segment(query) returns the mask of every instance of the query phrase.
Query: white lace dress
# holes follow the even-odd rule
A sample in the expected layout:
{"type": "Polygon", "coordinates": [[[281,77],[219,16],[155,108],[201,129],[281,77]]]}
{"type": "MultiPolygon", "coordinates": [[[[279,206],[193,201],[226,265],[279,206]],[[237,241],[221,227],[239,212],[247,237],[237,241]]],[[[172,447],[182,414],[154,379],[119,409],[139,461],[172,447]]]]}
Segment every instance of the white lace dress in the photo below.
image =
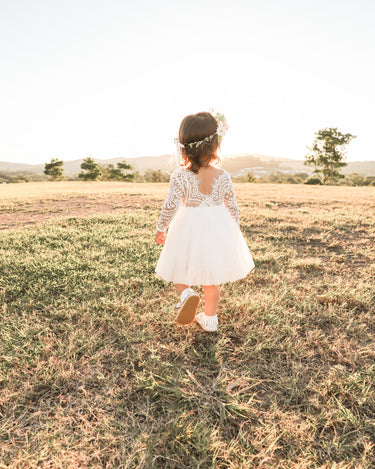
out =
{"type": "Polygon", "coordinates": [[[161,232],[165,232],[169,226],[167,236],[155,270],[156,274],[165,281],[190,285],[217,285],[230,281],[235,281],[245,277],[254,267],[253,259],[239,227],[239,213],[230,174],[224,170],[212,181],[210,194],[200,192],[198,176],[191,171],[178,168],[171,174],[169,191],[161,212],[156,229],[161,232]]]}

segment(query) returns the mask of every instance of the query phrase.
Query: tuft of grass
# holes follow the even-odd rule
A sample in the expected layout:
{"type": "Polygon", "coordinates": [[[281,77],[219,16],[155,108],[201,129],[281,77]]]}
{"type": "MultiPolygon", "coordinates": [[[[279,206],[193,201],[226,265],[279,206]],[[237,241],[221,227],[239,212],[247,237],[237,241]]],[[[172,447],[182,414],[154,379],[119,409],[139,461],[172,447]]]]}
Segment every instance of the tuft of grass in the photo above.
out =
{"type": "MultiPolygon", "coordinates": [[[[175,288],[155,277],[154,270],[161,247],[153,243],[154,229],[167,185],[159,185],[151,198],[153,185],[142,185],[148,194],[141,196],[130,184],[123,195],[110,195],[112,208],[123,204],[123,210],[106,212],[103,192],[80,195],[85,211],[74,217],[66,211],[66,195],[53,195],[54,202],[26,199],[13,206],[17,215],[43,212],[47,216],[34,225],[0,232],[0,288],[1,310],[0,347],[0,468],[235,468],[370,468],[374,466],[375,402],[374,330],[375,278],[374,224],[375,192],[366,188],[310,188],[244,184],[237,188],[242,230],[253,254],[256,268],[246,279],[222,287],[218,333],[206,334],[196,325],[181,327],[174,323],[175,288]],[[62,204],[61,218],[48,218],[48,207],[56,211],[56,204],[62,204]],[[356,205],[349,203],[355,189],[356,205]]],[[[10,201],[3,202],[4,215],[10,201]]]]}

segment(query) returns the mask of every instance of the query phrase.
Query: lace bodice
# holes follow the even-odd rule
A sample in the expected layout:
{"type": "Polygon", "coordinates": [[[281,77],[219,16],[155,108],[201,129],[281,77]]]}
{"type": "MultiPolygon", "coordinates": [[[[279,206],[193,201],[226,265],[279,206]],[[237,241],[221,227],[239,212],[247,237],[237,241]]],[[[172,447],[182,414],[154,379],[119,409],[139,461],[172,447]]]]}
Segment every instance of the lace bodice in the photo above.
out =
{"type": "Polygon", "coordinates": [[[161,212],[156,229],[161,232],[165,232],[181,204],[187,207],[204,207],[224,205],[227,207],[237,224],[239,224],[239,213],[232,182],[230,174],[224,170],[217,176],[213,180],[210,193],[202,193],[199,188],[200,181],[197,175],[189,170],[178,168],[171,174],[170,183],[168,194],[163,206],[161,212]]]}

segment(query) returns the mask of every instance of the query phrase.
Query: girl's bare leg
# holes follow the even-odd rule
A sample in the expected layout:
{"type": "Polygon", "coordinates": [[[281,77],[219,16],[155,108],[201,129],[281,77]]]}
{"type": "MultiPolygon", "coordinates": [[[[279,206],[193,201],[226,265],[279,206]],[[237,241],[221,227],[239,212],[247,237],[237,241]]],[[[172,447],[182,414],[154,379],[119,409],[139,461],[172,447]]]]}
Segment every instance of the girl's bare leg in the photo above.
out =
{"type": "Polygon", "coordinates": [[[187,288],[189,288],[189,285],[181,284],[175,284],[175,286],[179,295],[181,295],[182,292],[187,288]]]}
{"type": "Polygon", "coordinates": [[[209,316],[214,316],[216,315],[217,307],[219,299],[220,291],[220,286],[218,285],[212,285],[208,286],[204,286],[205,310],[205,314],[209,316]]]}

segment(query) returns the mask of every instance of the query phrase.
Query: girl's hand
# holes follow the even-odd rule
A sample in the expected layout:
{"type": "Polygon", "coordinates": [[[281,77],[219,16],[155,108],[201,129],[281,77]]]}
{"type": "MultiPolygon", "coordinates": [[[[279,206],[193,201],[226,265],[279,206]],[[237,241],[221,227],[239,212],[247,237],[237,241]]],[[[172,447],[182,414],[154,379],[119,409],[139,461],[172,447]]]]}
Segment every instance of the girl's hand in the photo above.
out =
{"type": "Polygon", "coordinates": [[[163,245],[165,241],[165,232],[161,232],[157,231],[155,237],[156,244],[157,243],[163,245]]]}

